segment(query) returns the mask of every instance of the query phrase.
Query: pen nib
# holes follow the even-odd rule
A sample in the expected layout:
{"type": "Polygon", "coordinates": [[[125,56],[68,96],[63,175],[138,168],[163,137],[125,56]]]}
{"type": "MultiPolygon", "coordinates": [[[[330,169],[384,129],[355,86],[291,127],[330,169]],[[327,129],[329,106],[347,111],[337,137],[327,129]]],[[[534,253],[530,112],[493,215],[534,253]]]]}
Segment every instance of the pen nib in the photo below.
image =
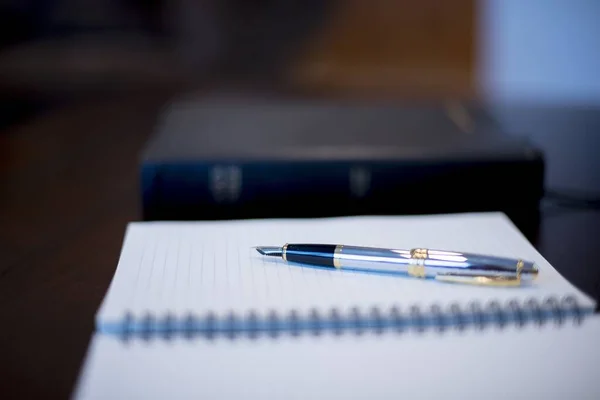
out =
{"type": "Polygon", "coordinates": [[[280,247],[260,246],[259,247],[255,247],[255,248],[260,254],[268,256],[282,256],[282,248],[280,247]]]}

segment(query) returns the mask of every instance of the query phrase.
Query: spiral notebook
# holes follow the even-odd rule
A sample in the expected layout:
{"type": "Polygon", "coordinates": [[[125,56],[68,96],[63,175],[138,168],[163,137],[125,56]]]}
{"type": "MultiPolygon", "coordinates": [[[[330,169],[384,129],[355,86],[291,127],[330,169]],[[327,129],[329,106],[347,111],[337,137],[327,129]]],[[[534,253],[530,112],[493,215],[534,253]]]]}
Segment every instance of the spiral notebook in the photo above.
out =
{"type": "Polygon", "coordinates": [[[319,329],[375,329],[411,325],[427,326],[494,322],[499,318],[507,321],[575,314],[579,316],[594,311],[594,301],[571,284],[539,254],[502,212],[441,215],[385,217],[364,216],[314,219],[217,221],[204,222],[131,222],[126,231],[122,251],[113,280],[96,317],[97,330],[101,333],[124,336],[144,336],[182,334],[219,335],[256,334],[273,332],[294,334],[319,329]],[[540,273],[534,284],[526,287],[509,288],[440,283],[434,280],[385,276],[340,270],[326,270],[287,264],[282,260],[262,258],[252,247],[263,245],[282,245],[287,242],[309,242],[399,248],[422,247],[480,253],[528,259],[537,262],[540,273]]]}
{"type": "Polygon", "coordinates": [[[74,392],[73,399],[154,398],[326,398],[499,398],[516,397],[543,398],[599,398],[600,388],[595,372],[599,354],[600,320],[594,313],[596,302],[571,284],[541,256],[503,213],[470,213],[466,214],[392,217],[349,217],[297,220],[260,220],[197,222],[134,222],[128,225],[115,274],[96,316],[96,330],[74,392]],[[304,267],[262,257],[251,247],[308,241],[400,248],[424,247],[520,257],[537,262],[540,272],[534,285],[520,288],[478,287],[425,280],[304,267]]]}
{"type": "Polygon", "coordinates": [[[326,399],[471,399],[475,400],[534,399],[600,399],[600,383],[597,376],[597,367],[600,356],[600,319],[593,317],[578,325],[566,320],[559,326],[553,319],[542,326],[536,325],[495,327],[481,331],[474,329],[418,332],[413,330],[401,333],[388,331],[380,334],[309,335],[249,338],[245,336],[232,340],[223,336],[208,341],[204,337],[124,341],[115,336],[95,335],[90,346],[85,366],[73,395],[73,400],[118,399],[326,399]]]}

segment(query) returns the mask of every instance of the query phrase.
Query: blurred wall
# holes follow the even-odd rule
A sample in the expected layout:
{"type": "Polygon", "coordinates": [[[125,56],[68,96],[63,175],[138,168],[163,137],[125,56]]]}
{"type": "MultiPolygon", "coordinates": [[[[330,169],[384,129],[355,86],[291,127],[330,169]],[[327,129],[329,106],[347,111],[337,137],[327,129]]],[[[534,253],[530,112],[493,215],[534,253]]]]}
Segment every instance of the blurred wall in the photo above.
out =
{"type": "Polygon", "coordinates": [[[600,0],[480,0],[478,21],[479,27],[479,73],[485,97],[498,102],[519,102],[553,104],[600,104],[600,0]]]}
{"type": "Polygon", "coordinates": [[[545,151],[547,162],[546,185],[550,188],[587,192],[600,192],[600,170],[593,168],[600,146],[600,0],[481,0],[478,21],[479,28],[478,71],[483,97],[489,104],[489,110],[508,133],[528,137],[545,151]]]}

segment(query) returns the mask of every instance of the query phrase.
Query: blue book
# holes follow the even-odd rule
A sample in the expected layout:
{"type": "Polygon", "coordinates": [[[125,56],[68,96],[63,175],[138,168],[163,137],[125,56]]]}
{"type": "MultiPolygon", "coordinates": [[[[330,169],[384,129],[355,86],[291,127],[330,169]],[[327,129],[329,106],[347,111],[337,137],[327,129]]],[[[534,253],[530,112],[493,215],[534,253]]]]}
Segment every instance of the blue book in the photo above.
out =
{"type": "Polygon", "coordinates": [[[250,97],[190,96],[173,100],[160,113],[154,133],[141,154],[139,173],[142,211],[144,220],[213,220],[251,218],[306,218],[354,215],[397,215],[479,211],[503,211],[529,236],[534,237],[537,229],[540,200],[544,192],[544,158],[539,149],[524,138],[507,134],[487,114],[483,108],[455,103],[407,103],[285,99],[250,97]]]}

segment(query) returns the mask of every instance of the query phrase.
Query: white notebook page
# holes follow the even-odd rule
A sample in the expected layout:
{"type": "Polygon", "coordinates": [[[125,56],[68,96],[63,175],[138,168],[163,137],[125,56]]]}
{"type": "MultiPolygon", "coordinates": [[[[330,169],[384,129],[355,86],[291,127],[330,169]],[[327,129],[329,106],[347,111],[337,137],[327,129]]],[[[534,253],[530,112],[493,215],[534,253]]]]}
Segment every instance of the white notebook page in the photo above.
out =
{"type": "Polygon", "coordinates": [[[355,306],[365,312],[377,306],[384,311],[395,305],[405,309],[414,304],[428,307],[434,303],[445,306],[455,301],[464,306],[471,301],[487,302],[492,300],[505,301],[512,299],[526,300],[532,297],[542,302],[546,296],[576,295],[581,305],[592,306],[592,300],[579,291],[558,273],[535,249],[502,213],[475,213],[468,214],[389,217],[354,217],[300,220],[263,220],[196,222],[136,222],[129,225],[114,278],[97,317],[99,324],[120,321],[128,310],[137,318],[148,313],[158,319],[169,312],[176,318],[191,312],[199,316],[212,312],[218,316],[232,312],[242,317],[252,310],[260,315],[272,310],[282,315],[294,310],[302,314],[314,307],[325,314],[335,307],[342,313],[355,306]],[[287,265],[284,261],[259,255],[252,247],[263,245],[280,246],[287,242],[309,242],[401,248],[423,247],[450,250],[474,252],[529,259],[537,262],[540,269],[539,277],[533,286],[516,288],[479,287],[469,285],[449,284],[400,276],[396,277],[287,265]]]}
{"type": "Polygon", "coordinates": [[[571,323],[557,328],[550,322],[541,328],[532,325],[519,329],[511,326],[504,329],[490,328],[481,332],[470,330],[460,333],[453,331],[440,334],[436,332],[372,335],[312,336],[230,340],[225,338],[212,341],[183,339],[122,342],[115,336],[97,335],[93,338],[82,373],[73,395],[74,400],[110,399],[402,399],[593,399],[600,399],[600,383],[597,372],[599,356],[600,318],[594,316],[579,327],[572,327],[571,323]]]}

